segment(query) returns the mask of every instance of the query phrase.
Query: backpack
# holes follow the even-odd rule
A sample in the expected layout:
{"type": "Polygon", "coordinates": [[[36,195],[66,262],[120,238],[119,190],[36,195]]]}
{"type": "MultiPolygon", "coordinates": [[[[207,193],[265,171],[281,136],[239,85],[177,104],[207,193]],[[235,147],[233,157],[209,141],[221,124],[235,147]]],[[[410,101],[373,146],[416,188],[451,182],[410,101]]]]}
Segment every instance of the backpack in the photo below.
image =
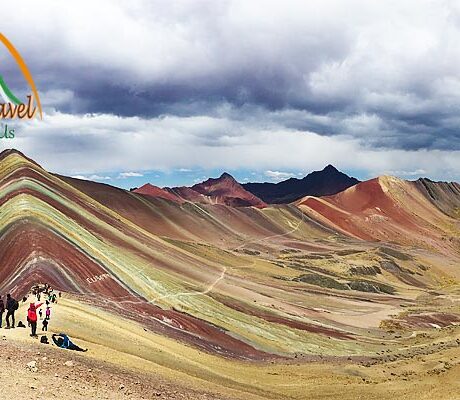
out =
{"type": "Polygon", "coordinates": [[[18,310],[19,306],[19,304],[17,300],[12,300],[14,301],[13,306],[13,310],[18,310]]]}

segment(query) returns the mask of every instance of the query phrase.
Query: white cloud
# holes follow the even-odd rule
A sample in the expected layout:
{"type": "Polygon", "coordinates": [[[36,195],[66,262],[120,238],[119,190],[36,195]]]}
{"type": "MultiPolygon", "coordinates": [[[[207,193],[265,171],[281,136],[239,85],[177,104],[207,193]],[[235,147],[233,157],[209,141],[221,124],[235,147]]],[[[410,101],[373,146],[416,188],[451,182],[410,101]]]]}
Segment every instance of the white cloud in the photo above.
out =
{"type": "Polygon", "coordinates": [[[102,176],[95,174],[87,176],[85,175],[75,175],[71,177],[74,178],[83,180],[96,181],[100,181],[111,180],[112,178],[108,176],[102,176]]]}
{"type": "Polygon", "coordinates": [[[268,170],[264,172],[265,176],[269,177],[272,180],[276,182],[282,181],[295,176],[297,174],[289,172],[275,171],[268,170]]]}
{"type": "Polygon", "coordinates": [[[122,172],[121,174],[120,172],[117,178],[118,179],[125,179],[133,177],[141,177],[145,176],[141,173],[137,172],[122,172]]]}
{"type": "Polygon", "coordinates": [[[410,171],[400,170],[391,170],[385,171],[385,174],[390,175],[394,175],[402,177],[406,177],[423,176],[427,174],[427,171],[423,169],[419,169],[410,171]]]}

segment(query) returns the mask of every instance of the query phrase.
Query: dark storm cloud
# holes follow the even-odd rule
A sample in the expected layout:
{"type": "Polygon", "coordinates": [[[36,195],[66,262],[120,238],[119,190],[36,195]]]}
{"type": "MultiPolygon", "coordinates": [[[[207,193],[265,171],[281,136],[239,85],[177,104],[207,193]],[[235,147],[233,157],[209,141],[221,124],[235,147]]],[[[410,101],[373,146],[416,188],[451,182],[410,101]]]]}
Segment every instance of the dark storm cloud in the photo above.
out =
{"type": "Polygon", "coordinates": [[[105,71],[103,66],[97,71],[75,66],[70,66],[60,69],[51,68],[39,73],[37,81],[40,86],[50,90],[63,89],[73,91],[78,104],[69,104],[56,107],[59,111],[87,113],[111,113],[124,116],[132,116],[155,117],[163,114],[182,115],[196,115],[209,114],[224,103],[240,108],[246,105],[260,106],[269,111],[287,108],[307,108],[317,112],[329,111],[335,106],[331,103],[326,106],[318,103],[311,103],[291,93],[298,87],[299,79],[291,76],[287,72],[274,70],[261,73],[255,69],[248,68],[242,71],[236,71],[220,76],[208,76],[195,80],[180,80],[170,79],[164,82],[150,82],[140,83],[132,82],[129,77],[123,76],[123,71],[105,71]]]}
{"type": "MultiPolygon", "coordinates": [[[[106,113],[124,116],[156,117],[164,114],[184,116],[213,115],[223,105],[229,105],[239,110],[239,118],[247,118],[254,108],[266,111],[267,115],[261,118],[269,118],[271,111],[290,110],[304,112],[320,119],[320,124],[313,118],[303,117],[294,121],[278,119],[278,123],[287,127],[312,131],[325,135],[348,134],[354,136],[358,136],[370,146],[409,149],[433,148],[444,149],[460,148],[460,136],[456,121],[452,121],[448,118],[460,111],[455,104],[448,104],[442,99],[437,99],[433,96],[427,98],[434,104],[423,105],[417,109],[405,109],[393,98],[391,102],[382,100],[381,104],[354,97],[353,93],[345,97],[326,99],[316,96],[305,86],[303,93],[301,89],[305,83],[297,77],[279,72],[264,76],[253,71],[248,70],[241,74],[216,78],[210,77],[199,81],[181,82],[168,81],[163,83],[132,84],[128,81],[117,81],[107,80],[104,73],[92,74],[86,71],[70,69],[64,72],[64,76],[70,76],[74,79],[58,81],[50,78],[60,75],[55,71],[49,71],[50,76],[40,76],[42,86],[51,89],[71,90],[74,96],[71,102],[55,105],[56,109],[63,112],[80,113],[106,113]],[[381,121],[378,126],[368,126],[361,136],[358,128],[347,120],[364,115],[373,115],[381,121]]],[[[409,102],[423,102],[426,98],[419,97],[418,93],[411,93],[409,102]]]]}

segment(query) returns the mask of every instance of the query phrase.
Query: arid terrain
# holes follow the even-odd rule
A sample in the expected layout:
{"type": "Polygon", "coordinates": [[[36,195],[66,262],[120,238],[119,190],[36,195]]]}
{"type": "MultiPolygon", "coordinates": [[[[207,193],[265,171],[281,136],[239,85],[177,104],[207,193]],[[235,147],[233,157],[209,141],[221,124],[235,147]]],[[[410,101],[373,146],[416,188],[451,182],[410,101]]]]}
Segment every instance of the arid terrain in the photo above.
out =
{"type": "MultiPolygon", "coordinates": [[[[48,334],[64,332],[89,352],[77,353],[42,344],[29,336],[29,329],[1,330],[0,355],[8,367],[1,371],[2,382],[13,381],[2,390],[6,399],[12,395],[41,399],[63,398],[306,399],[457,399],[460,388],[460,184],[420,180],[413,182],[385,176],[356,184],[334,195],[319,197],[307,196],[288,204],[269,205],[244,189],[228,173],[190,188],[163,189],[149,185],[132,192],[101,184],[52,174],[20,153],[10,149],[0,154],[0,294],[11,293],[20,300],[35,283],[48,283],[64,295],[54,307],[48,334]],[[35,360],[38,368],[33,371],[26,364],[35,360]]],[[[27,303],[21,303],[17,319],[25,320],[27,303]]]]}

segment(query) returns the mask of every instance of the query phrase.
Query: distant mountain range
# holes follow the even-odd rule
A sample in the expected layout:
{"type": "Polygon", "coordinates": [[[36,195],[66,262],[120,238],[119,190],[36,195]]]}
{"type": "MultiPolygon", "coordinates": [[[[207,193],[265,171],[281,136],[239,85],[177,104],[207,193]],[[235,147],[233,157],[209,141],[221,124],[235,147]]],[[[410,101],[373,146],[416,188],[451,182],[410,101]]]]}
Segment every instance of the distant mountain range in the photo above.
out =
{"type": "Polygon", "coordinates": [[[185,201],[208,204],[219,204],[236,207],[244,207],[251,206],[263,208],[270,204],[284,204],[293,202],[307,195],[320,196],[335,194],[361,182],[341,172],[330,164],[322,170],[313,172],[302,179],[293,178],[277,183],[253,183],[239,184],[229,173],[224,173],[218,178],[211,178],[201,183],[188,187],[160,188],[147,183],[133,192],[183,203],[185,201]]]}
{"type": "Polygon", "coordinates": [[[186,201],[205,204],[218,204],[236,207],[247,207],[252,206],[260,208],[264,208],[268,205],[257,197],[243,188],[232,176],[227,173],[223,173],[219,178],[211,178],[201,183],[188,187],[160,188],[150,184],[147,184],[137,189],[133,190],[136,193],[174,201],[178,203],[182,203],[186,201]]]}
{"type": "Polygon", "coordinates": [[[242,185],[245,189],[265,202],[271,204],[275,204],[290,203],[308,195],[313,196],[321,196],[332,195],[342,191],[360,182],[360,181],[341,172],[331,165],[327,165],[323,170],[313,172],[301,179],[293,178],[277,183],[247,183],[242,185]]]}

